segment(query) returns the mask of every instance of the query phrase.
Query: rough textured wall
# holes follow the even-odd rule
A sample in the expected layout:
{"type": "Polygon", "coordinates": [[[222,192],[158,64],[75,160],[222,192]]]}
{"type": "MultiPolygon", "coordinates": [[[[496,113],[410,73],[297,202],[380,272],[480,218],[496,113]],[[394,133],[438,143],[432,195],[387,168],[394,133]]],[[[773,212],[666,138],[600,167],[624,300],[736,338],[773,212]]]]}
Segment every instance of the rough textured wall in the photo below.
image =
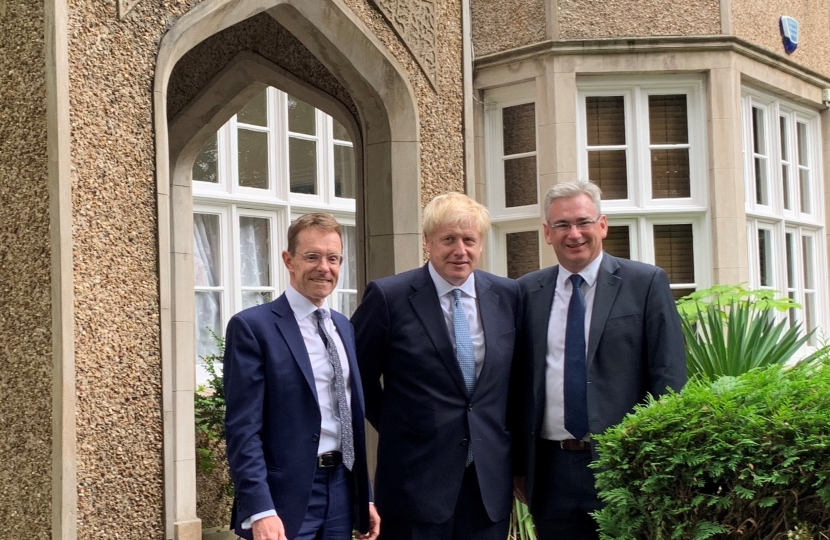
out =
{"type": "Polygon", "coordinates": [[[546,20],[545,3],[552,0],[472,0],[471,6],[472,18],[472,34],[475,56],[477,57],[543,41],[546,39],[546,20]]]}
{"type": "Polygon", "coordinates": [[[645,36],[684,36],[720,34],[720,0],[685,0],[681,2],[666,0],[558,0],[560,39],[579,39],[645,36]]]}
{"type": "Polygon", "coordinates": [[[310,83],[336,98],[349,108],[356,119],[358,118],[354,103],[344,88],[318,60],[291,34],[266,13],[262,13],[210,37],[190,51],[176,64],[168,86],[168,118],[173,119],[216,74],[220,72],[238,52],[246,50],[253,51],[276,64],[300,79],[310,83]]]}
{"type": "Polygon", "coordinates": [[[830,75],[830,3],[823,0],[733,0],[732,5],[733,28],[735,35],[761,46],[782,56],[787,56],[783,48],[778,22],[781,15],[788,15],[799,21],[799,48],[789,58],[827,76],[830,75]]]}
{"type": "Polygon", "coordinates": [[[403,66],[409,75],[418,103],[420,121],[422,200],[423,205],[437,195],[449,191],[464,191],[463,132],[463,99],[461,13],[461,0],[436,0],[435,5],[435,19],[438,26],[436,47],[439,70],[437,78],[439,92],[435,92],[411,54],[387,23],[382,14],[369,0],[343,0],[357,14],[403,66]]]}
{"type": "Polygon", "coordinates": [[[44,25],[44,3],[36,0],[0,2],[0,35],[0,528],[3,539],[49,539],[51,535],[51,391],[52,381],[50,248],[46,124],[44,25]]]}
{"type": "Polygon", "coordinates": [[[168,22],[181,15],[187,7],[173,2],[142,0],[123,22],[117,19],[115,2],[69,0],[70,113],[71,129],[76,345],[78,539],[107,538],[154,540],[163,538],[161,362],[160,353],[156,194],[152,110],[152,85],[158,44],[168,22]]]}

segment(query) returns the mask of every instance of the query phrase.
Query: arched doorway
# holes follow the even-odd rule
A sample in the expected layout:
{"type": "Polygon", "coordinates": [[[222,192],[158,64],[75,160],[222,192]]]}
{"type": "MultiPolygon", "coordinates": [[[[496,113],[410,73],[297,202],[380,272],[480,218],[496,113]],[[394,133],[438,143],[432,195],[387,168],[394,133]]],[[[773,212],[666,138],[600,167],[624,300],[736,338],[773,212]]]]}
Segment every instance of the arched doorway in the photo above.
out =
{"type": "Polygon", "coordinates": [[[199,538],[202,530],[196,512],[195,479],[195,444],[193,428],[194,357],[194,312],[192,164],[206,140],[265,86],[274,86],[288,92],[302,91],[310,103],[342,124],[355,142],[357,178],[358,253],[365,254],[361,266],[365,279],[386,275],[420,264],[419,232],[420,192],[418,117],[414,94],[402,69],[365,26],[338,0],[314,3],[303,0],[206,0],[180,19],[163,38],[159,51],[154,90],[159,221],[162,352],[163,372],[165,511],[167,538],[199,538]],[[349,96],[352,107],[254,53],[237,54],[180,109],[172,120],[168,115],[169,84],[176,64],[191,50],[210,37],[265,12],[289,32],[327,69],[349,96]]]}

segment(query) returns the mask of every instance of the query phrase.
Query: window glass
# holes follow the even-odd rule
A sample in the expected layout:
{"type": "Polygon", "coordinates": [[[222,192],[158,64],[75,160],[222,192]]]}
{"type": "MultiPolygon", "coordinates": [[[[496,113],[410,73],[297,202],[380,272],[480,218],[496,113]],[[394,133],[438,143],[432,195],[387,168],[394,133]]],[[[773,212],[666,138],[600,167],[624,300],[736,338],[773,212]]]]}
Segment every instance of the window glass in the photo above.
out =
{"type": "Polygon", "coordinates": [[[812,213],[812,186],[809,162],[809,149],[807,125],[801,122],[797,122],[798,167],[799,173],[799,186],[801,197],[801,212],[808,214],[812,213]]]}
{"type": "Polygon", "coordinates": [[[769,205],[768,183],[767,176],[767,147],[765,117],[765,111],[757,107],[752,107],[752,123],[753,143],[754,157],[753,155],[756,198],[756,204],[769,205]]]}
{"type": "MultiPolygon", "coordinates": [[[[817,297],[815,273],[815,256],[813,238],[812,236],[802,235],[802,247],[804,291],[804,304],[803,302],[805,331],[809,332],[815,329],[817,325],[817,297]]],[[[814,334],[807,343],[812,346],[816,346],[818,342],[817,338],[814,334]]]]}
{"type": "Polygon", "coordinates": [[[294,193],[313,194],[317,194],[317,145],[316,141],[307,140],[290,137],[289,142],[290,191],[294,193]]]}
{"type": "Polygon", "coordinates": [[[604,199],[624,199],[628,198],[627,175],[627,158],[625,150],[604,150],[594,151],[588,150],[588,159],[589,178],[601,188],[604,199]]]}
{"type": "Polygon", "coordinates": [[[790,150],[789,137],[790,139],[789,128],[789,119],[785,116],[780,116],[779,121],[780,142],[781,150],[781,166],[782,174],[781,181],[783,197],[783,205],[784,209],[788,210],[792,209],[791,183],[792,179],[790,150]]]}
{"type": "Polygon", "coordinates": [[[669,225],[654,225],[654,240],[655,264],[663,269],[667,274],[671,284],[687,284],[695,282],[694,259],[693,228],[692,224],[673,224],[669,225]]]}
{"type": "Polygon", "coordinates": [[[652,194],[654,198],[677,198],[690,197],[690,175],[689,152],[688,148],[680,149],[651,149],[652,194]]]}
{"type": "Polygon", "coordinates": [[[241,283],[243,287],[266,287],[271,285],[271,254],[270,219],[246,216],[240,216],[239,221],[241,277],[241,283]]]}
{"type": "Polygon", "coordinates": [[[341,123],[333,119],[333,139],[341,141],[352,142],[347,130],[341,123]]]}
{"type": "Polygon", "coordinates": [[[335,197],[355,199],[355,172],[354,151],[353,147],[344,145],[334,144],[334,181],[335,197]]]}
{"type": "Polygon", "coordinates": [[[287,99],[288,111],[288,128],[291,132],[309,135],[316,135],[316,131],[315,108],[308,104],[289,95],[287,99]]]}
{"type": "Polygon", "coordinates": [[[218,183],[218,150],[217,135],[213,134],[205,143],[199,153],[194,163],[192,176],[194,181],[213,183],[218,183]]]}
{"type": "Polygon", "coordinates": [[[688,142],[687,95],[648,95],[649,115],[649,127],[651,154],[652,196],[656,198],[681,198],[690,197],[691,193],[688,142]],[[669,145],[682,146],[674,148],[664,148],[669,145]],[[654,145],[662,145],[656,149],[654,145]]]}
{"type": "Polygon", "coordinates": [[[357,306],[357,277],[356,228],[353,226],[341,226],[342,250],[344,258],[340,271],[337,296],[341,312],[348,317],[352,315],[357,306]]]}
{"type": "Polygon", "coordinates": [[[512,279],[516,279],[532,271],[539,270],[540,266],[539,249],[539,231],[523,231],[521,232],[506,233],[507,271],[507,276],[512,279]]]}
{"type": "Polygon", "coordinates": [[[205,214],[195,213],[194,218],[194,269],[195,285],[205,287],[216,287],[221,285],[220,249],[220,216],[213,214],[205,214]]]}
{"type": "Polygon", "coordinates": [[[650,95],[648,99],[649,107],[649,127],[651,144],[685,144],[689,143],[688,132],[687,107],[687,97],[684,93],[679,95],[650,95]]]}
{"type": "Polygon", "coordinates": [[[587,145],[592,146],[613,146],[626,144],[624,98],[623,96],[588,96],[586,100],[587,132],[587,145]]]}
{"type": "Polygon", "coordinates": [[[759,228],[758,233],[758,252],[760,276],[760,287],[770,287],[774,286],[772,260],[771,230],[759,228]]]}
{"type": "Polygon", "coordinates": [[[237,122],[264,127],[267,126],[267,91],[263,90],[247,103],[237,114],[237,122]]]}
{"type": "Polygon", "coordinates": [[[508,208],[536,204],[538,199],[536,156],[528,156],[523,158],[505,159],[504,164],[505,198],[505,207],[508,208]]]}
{"type": "Polygon", "coordinates": [[[603,250],[615,257],[631,259],[630,231],[630,227],[626,225],[619,225],[615,226],[609,226],[607,235],[603,242],[603,250]]]}
{"type": "Polygon", "coordinates": [[[238,179],[240,187],[246,187],[262,189],[268,189],[269,185],[268,168],[268,133],[241,128],[237,130],[238,136],[238,179]]]}
{"type": "Polygon", "coordinates": [[[535,103],[529,103],[510,107],[505,107],[502,112],[503,116],[503,154],[506,156],[516,154],[531,152],[536,151],[535,114],[535,103]]]}

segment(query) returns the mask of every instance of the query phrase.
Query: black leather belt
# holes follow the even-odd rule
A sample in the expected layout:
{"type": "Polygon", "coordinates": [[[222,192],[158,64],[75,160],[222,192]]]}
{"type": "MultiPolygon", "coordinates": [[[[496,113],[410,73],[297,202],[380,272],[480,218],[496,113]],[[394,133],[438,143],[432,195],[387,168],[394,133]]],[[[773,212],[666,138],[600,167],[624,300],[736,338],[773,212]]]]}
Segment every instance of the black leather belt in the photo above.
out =
{"type": "Polygon", "coordinates": [[[557,446],[563,450],[570,451],[588,451],[592,448],[589,441],[570,439],[558,441],[553,441],[544,439],[542,440],[553,445],[557,446]]]}
{"type": "Polygon", "coordinates": [[[330,468],[342,464],[342,453],[338,451],[332,451],[321,454],[317,456],[317,468],[330,468]]]}

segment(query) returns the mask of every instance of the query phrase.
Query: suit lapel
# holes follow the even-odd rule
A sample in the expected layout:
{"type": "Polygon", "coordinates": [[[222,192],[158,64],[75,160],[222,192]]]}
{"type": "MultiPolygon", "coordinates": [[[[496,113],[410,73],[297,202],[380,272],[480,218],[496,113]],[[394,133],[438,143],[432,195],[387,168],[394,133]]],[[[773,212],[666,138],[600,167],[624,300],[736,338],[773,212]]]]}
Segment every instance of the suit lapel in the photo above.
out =
{"type": "Polygon", "coordinates": [[[485,355],[481,371],[474,387],[474,392],[484,382],[492,367],[493,363],[492,357],[497,352],[496,339],[502,329],[498,328],[498,322],[501,318],[498,309],[498,297],[496,293],[491,290],[491,281],[483,274],[476,272],[475,276],[479,314],[484,333],[485,343],[485,355]]]}
{"type": "MultiPolygon", "coordinates": [[[[546,371],[547,340],[548,328],[559,268],[557,265],[542,273],[538,280],[537,288],[529,290],[531,336],[534,336],[534,355],[532,359],[535,385],[534,390],[537,411],[544,410],[546,371]]],[[[542,420],[541,413],[537,419],[537,426],[542,420]]]]}
{"type": "Polygon", "coordinates": [[[277,316],[276,326],[288,345],[294,359],[297,363],[307,382],[315,398],[319,405],[314,377],[309,357],[299,326],[288,301],[284,294],[275,301],[273,311],[277,316]]]}
{"type": "Polygon", "coordinates": [[[463,394],[467,395],[466,385],[457,361],[434,284],[426,266],[422,268],[421,278],[418,283],[413,283],[414,291],[410,297],[410,303],[425,329],[427,335],[433,344],[445,366],[463,394]]]}
{"type": "Polygon", "coordinates": [[[621,279],[615,273],[619,266],[615,258],[604,252],[597,278],[597,286],[592,309],[587,358],[587,365],[588,369],[592,364],[609,315],[619,290],[621,279]]]}

